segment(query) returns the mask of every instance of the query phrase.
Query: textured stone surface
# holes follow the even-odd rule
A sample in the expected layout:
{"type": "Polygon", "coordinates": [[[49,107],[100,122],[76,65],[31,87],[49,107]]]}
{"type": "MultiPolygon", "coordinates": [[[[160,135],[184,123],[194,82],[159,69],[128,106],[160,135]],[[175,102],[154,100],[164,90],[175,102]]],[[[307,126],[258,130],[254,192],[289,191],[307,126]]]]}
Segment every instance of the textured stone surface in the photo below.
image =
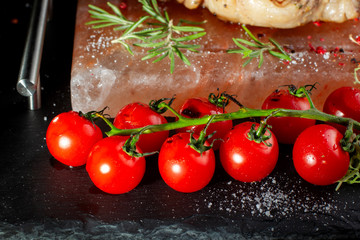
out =
{"type": "MultiPolygon", "coordinates": [[[[170,16],[177,22],[181,17],[197,21],[208,20],[203,26],[208,34],[196,43],[203,44],[200,53],[186,53],[192,65],[188,66],[177,59],[174,73],[170,74],[170,67],[167,59],[155,64],[150,61],[142,61],[141,58],[146,55],[146,50],[134,47],[134,56],[130,55],[120,44],[114,44],[110,41],[120,36],[120,32],[113,31],[111,28],[95,30],[84,24],[92,19],[87,12],[89,3],[108,9],[103,1],[95,0],[79,0],[78,7],[71,81],[71,88],[72,106],[74,110],[83,111],[100,110],[106,106],[110,108],[109,112],[113,117],[121,107],[128,103],[136,101],[147,103],[151,100],[176,95],[175,107],[179,106],[186,97],[206,97],[211,92],[216,92],[217,88],[228,93],[237,95],[237,99],[247,107],[259,108],[267,95],[281,85],[290,84],[300,85],[318,83],[318,89],[313,92],[313,99],[317,107],[321,108],[325,98],[333,90],[339,86],[346,85],[354,86],[354,69],[359,65],[350,59],[360,60],[360,47],[349,40],[350,33],[355,37],[360,35],[359,20],[352,20],[342,24],[326,23],[313,23],[294,29],[283,30],[264,28],[249,27],[254,34],[263,42],[267,42],[269,37],[274,38],[291,52],[292,62],[285,62],[265,53],[263,66],[259,69],[257,59],[253,60],[248,66],[242,67],[244,60],[240,54],[230,54],[225,51],[235,47],[232,37],[247,38],[241,26],[223,22],[210,14],[206,9],[188,10],[174,1],[160,5],[166,8],[170,16]],[[184,12],[189,13],[186,17],[179,15],[184,12]]],[[[129,19],[136,19],[144,14],[136,1],[124,1],[127,7],[122,11],[129,19]]],[[[228,111],[237,110],[234,103],[228,111]]],[[[112,1],[116,5],[120,5],[120,1],[112,1]]]]}

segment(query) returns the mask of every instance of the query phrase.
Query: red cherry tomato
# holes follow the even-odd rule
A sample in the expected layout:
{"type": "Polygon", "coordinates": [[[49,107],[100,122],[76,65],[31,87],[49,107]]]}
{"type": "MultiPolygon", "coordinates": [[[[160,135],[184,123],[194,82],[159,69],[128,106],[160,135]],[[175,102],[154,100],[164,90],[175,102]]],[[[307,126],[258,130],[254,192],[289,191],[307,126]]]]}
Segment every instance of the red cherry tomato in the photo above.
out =
{"type": "Polygon", "coordinates": [[[75,167],[80,166],[85,164],[89,153],[94,144],[103,138],[100,128],[84,117],[80,116],[78,112],[71,111],[57,115],[49,124],[46,135],[46,141],[50,154],[56,159],[66,165],[75,167]]]}
{"type": "MultiPolygon", "coordinates": [[[[215,156],[213,150],[211,149],[200,154],[189,146],[190,138],[190,133],[178,133],[167,139],[164,143],[160,151],[158,159],[159,170],[162,177],[166,184],[175,190],[181,192],[195,192],[205,187],[210,182],[215,170],[215,156]]],[[[197,138],[197,137],[194,133],[194,137],[197,138]]]]}
{"type": "MultiPolygon", "coordinates": [[[[341,117],[351,118],[357,121],[360,121],[360,89],[355,88],[351,87],[341,87],[332,92],[327,98],[324,104],[323,111],[326,113],[341,117]]],[[[328,123],[335,127],[342,133],[345,133],[346,127],[338,124],[328,123]]]]}
{"type": "MultiPolygon", "coordinates": [[[[271,129],[275,135],[279,143],[289,144],[293,144],[300,133],[305,129],[311,126],[315,125],[316,120],[300,118],[292,117],[272,117],[266,122],[273,127],[271,129]]],[[[310,104],[306,97],[297,97],[289,93],[289,91],[284,89],[275,91],[266,98],[262,106],[262,109],[269,109],[280,108],[300,110],[306,110],[310,109],[310,104]]]]}
{"type": "MultiPolygon", "coordinates": [[[[123,107],[117,114],[114,120],[114,126],[120,129],[130,129],[143,127],[149,125],[154,125],[167,123],[167,120],[163,116],[158,113],[154,111],[147,105],[140,103],[132,103],[123,107]]],[[[152,152],[160,150],[162,143],[166,140],[169,135],[169,131],[162,131],[149,134],[142,134],[138,142],[138,145],[143,152],[152,152]]]]}
{"type": "MultiPolygon", "coordinates": [[[[275,136],[272,134],[271,138],[265,142],[272,145],[268,146],[263,143],[258,143],[249,139],[248,134],[254,122],[245,122],[236,126],[224,137],[224,141],[220,147],[220,160],[223,167],[228,174],[235,179],[244,182],[249,182],[260,181],[272,172],[276,165],[279,153],[278,143],[275,136]]],[[[258,129],[259,125],[257,122],[255,129],[258,129]]],[[[269,136],[269,133],[264,134],[269,136]]]]}
{"type": "MultiPolygon", "coordinates": [[[[126,137],[120,136],[113,136],[111,137],[107,137],[95,144],[91,151],[86,165],[86,169],[90,178],[96,187],[105,192],[111,194],[120,194],[128,192],[136,187],[141,181],[145,172],[146,163],[144,157],[132,157],[122,150],[122,148],[126,140],[126,137]]],[[[141,153],[141,150],[137,148],[137,152],[141,153]]]]}
{"type": "Polygon", "coordinates": [[[330,185],[341,179],[347,172],[349,165],[349,154],[341,148],[340,141],[344,136],[335,128],[326,124],[321,124],[310,127],[301,133],[294,144],[293,151],[293,160],[295,168],[299,175],[305,180],[316,185],[330,185]]]}
{"type": "MultiPolygon", "coordinates": [[[[179,113],[183,116],[189,118],[200,118],[204,116],[225,113],[222,108],[210,103],[207,99],[203,98],[193,98],[186,100],[184,104],[180,107],[179,113]]],[[[210,124],[207,130],[207,134],[211,134],[215,131],[217,132],[208,141],[210,144],[215,139],[222,139],[225,134],[232,129],[233,125],[232,120],[226,121],[218,122],[210,124]]],[[[200,134],[201,130],[206,126],[204,125],[199,125],[195,126],[192,126],[184,128],[178,129],[177,132],[182,132],[191,131],[196,134],[200,134]]],[[[214,141],[213,149],[216,150],[220,147],[221,141],[214,141]]]]}

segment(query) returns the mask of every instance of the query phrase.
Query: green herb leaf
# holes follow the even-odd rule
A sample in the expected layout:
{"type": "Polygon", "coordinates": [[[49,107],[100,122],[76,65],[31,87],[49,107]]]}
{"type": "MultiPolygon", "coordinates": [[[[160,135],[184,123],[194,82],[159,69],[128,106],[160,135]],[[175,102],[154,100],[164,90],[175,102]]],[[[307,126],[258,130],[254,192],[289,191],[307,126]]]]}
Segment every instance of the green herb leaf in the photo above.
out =
{"type": "Polygon", "coordinates": [[[147,60],[155,57],[159,55],[164,53],[164,52],[168,51],[167,49],[163,49],[160,51],[153,52],[142,58],[142,60],[147,60]]]}
{"type": "Polygon", "coordinates": [[[207,34],[205,33],[207,32],[200,32],[198,33],[182,37],[176,38],[172,38],[172,40],[178,42],[189,41],[197,39],[202,37],[207,34]]]}
{"type": "Polygon", "coordinates": [[[258,40],[245,25],[242,25],[243,28],[248,35],[252,40],[252,41],[244,39],[237,38],[233,38],[233,41],[239,49],[230,49],[226,51],[229,53],[238,53],[243,54],[243,58],[250,58],[243,63],[243,67],[250,63],[253,58],[259,58],[258,68],[262,67],[264,60],[264,52],[269,52],[273,56],[277,57],[277,58],[290,61],[292,57],[290,57],[279,43],[273,39],[269,38],[270,43],[263,43],[258,40]],[[249,48],[243,45],[251,47],[249,48]]]}
{"type": "Polygon", "coordinates": [[[290,61],[291,59],[290,57],[278,42],[271,38],[269,38],[269,41],[272,42],[281,53],[289,59],[286,59],[290,61]]]}
{"type": "Polygon", "coordinates": [[[257,48],[261,47],[260,48],[262,47],[257,44],[244,39],[237,39],[237,41],[239,44],[242,43],[249,46],[254,47],[259,47],[257,48]]]}
{"type": "Polygon", "coordinates": [[[168,50],[167,52],[166,52],[160,56],[160,57],[153,61],[153,63],[159,62],[160,61],[167,57],[169,54],[168,50]]]}
{"type": "Polygon", "coordinates": [[[93,5],[89,5],[89,13],[94,20],[85,24],[92,25],[92,28],[98,28],[113,27],[114,31],[123,31],[122,36],[112,41],[112,43],[121,43],[130,54],[134,54],[131,49],[131,45],[144,48],[151,48],[146,56],[141,59],[146,60],[156,57],[159,57],[153,62],[158,62],[168,57],[170,61],[170,72],[173,73],[175,66],[175,55],[179,57],[185,64],[190,65],[190,61],[180,49],[183,49],[197,53],[196,49],[202,47],[199,45],[182,43],[203,37],[206,33],[203,28],[196,26],[182,26],[183,23],[198,25],[206,22],[194,22],[186,20],[180,20],[178,25],[174,25],[167,12],[161,11],[156,0],[138,0],[142,5],[142,9],[148,14],[135,21],[131,21],[124,16],[118,7],[110,3],[108,5],[113,13],[110,13],[105,10],[93,5]],[[141,41],[134,43],[128,43],[132,38],[141,41]]]}
{"type": "Polygon", "coordinates": [[[291,61],[291,58],[287,55],[285,55],[281,53],[271,50],[269,50],[269,53],[274,56],[279,58],[282,59],[286,60],[291,61]]]}
{"type": "Polygon", "coordinates": [[[195,32],[204,31],[204,29],[199,27],[187,26],[173,26],[173,29],[177,31],[186,32],[195,32]]]}

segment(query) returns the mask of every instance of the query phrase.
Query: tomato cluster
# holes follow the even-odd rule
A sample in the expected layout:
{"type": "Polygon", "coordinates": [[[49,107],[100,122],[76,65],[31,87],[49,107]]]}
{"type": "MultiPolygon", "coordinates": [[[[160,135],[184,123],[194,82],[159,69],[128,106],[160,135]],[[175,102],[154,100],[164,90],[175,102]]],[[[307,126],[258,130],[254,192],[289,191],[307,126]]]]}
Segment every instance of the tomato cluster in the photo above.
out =
{"type": "MultiPolygon", "coordinates": [[[[86,170],[94,185],[103,191],[112,194],[121,194],[132,190],[142,181],[146,168],[146,158],[141,154],[154,151],[159,152],[158,163],[160,175],[168,186],[180,192],[193,192],[204,188],[212,179],[215,169],[216,161],[214,151],[219,151],[220,162],[224,170],[234,179],[245,182],[259,181],[271,174],[277,163],[279,152],[279,143],[293,145],[293,160],[295,169],[304,180],[316,185],[327,185],[335,183],[345,175],[349,167],[349,153],[343,150],[340,141],[343,137],[344,130],[342,126],[323,124],[318,124],[313,120],[291,117],[272,117],[264,119],[260,123],[247,121],[236,125],[230,120],[177,129],[173,135],[169,137],[169,131],[141,134],[138,141],[134,143],[134,136],[113,136],[103,138],[102,132],[92,119],[86,118],[83,114],[72,111],[57,115],[49,125],[46,136],[46,140],[49,151],[54,158],[66,165],[75,166],[86,165],[86,170]],[[127,151],[129,146],[134,148],[135,156],[127,151]],[[203,136],[204,130],[212,136],[208,139],[203,136]],[[202,144],[199,148],[207,150],[199,150],[198,142],[202,144]]],[[[149,106],[141,103],[132,103],[123,107],[116,116],[113,122],[114,126],[121,129],[131,129],[167,123],[166,118],[149,106]]],[[[360,121],[360,89],[344,87],[338,89],[327,98],[323,111],[334,115],[348,117],[360,121]],[[352,104],[347,104],[350,98],[352,104]]],[[[281,89],[273,92],[264,102],[262,108],[267,109],[282,108],[300,110],[310,109],[311,105],[306,97],[297,95],[292,91],[281,89]]],[[[191,98],[186,101],[179,110],[178,118],[196,118],[225,113],[224,108],[215,105],[203,98],[191,98]]]]}

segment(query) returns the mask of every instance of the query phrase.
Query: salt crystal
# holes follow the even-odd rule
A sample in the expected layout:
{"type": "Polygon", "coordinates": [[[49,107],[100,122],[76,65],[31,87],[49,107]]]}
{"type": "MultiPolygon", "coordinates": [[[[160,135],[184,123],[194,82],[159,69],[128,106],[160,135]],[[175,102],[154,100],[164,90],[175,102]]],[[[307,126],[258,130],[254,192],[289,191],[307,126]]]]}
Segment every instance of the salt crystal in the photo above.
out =
{"type": "Polygon", "coordinates": [[[271,215],[270,211],[266,211],[265,214],[266,215],[264,216],[271,217],[271,215]]]}
{"type": "Polygon", "coordinates": [[[323,54],[323,58],[327,60],[328,59],[330,58],[330,53],[329,52],[325,52],[327,53],[323,54]]]}

